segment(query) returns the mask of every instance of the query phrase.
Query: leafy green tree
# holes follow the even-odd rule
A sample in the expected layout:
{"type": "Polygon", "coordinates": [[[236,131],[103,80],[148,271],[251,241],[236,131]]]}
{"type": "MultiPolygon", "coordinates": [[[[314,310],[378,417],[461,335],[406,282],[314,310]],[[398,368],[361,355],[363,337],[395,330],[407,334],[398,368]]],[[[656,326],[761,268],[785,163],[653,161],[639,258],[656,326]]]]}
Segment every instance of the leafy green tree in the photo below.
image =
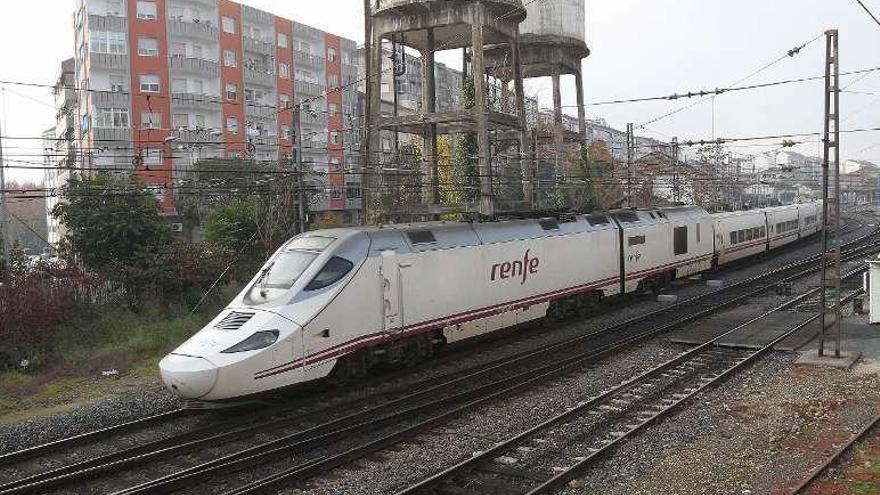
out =
{"type": "Polygon", "coordinates": [[[208,217],[205,223],[205,230],[206,240],[211,244],[235,252],[240,252],[253,255],[258,251],[258,228],[256,220],[259,214],[260,207],[255,199],[247,199],[235,199],[230,202],[217,207],[208,217]]]}
{"type": "Polygon", "coordinates": [[[54,208],[52,214],[67,227],[65,242],[68,250],[86,267],[98,273],[109,276],[122,275],[128,267],[141,266],[150,253],[159,252],[171,243],[173,238],[169,223],[161,216],[159,203],[143,182],[132,176],[115,176],[101,173],[93,178],[74,176],[62,191],[63,201],[54,208]]]}
{"type": "MultiPolygon", "coordinates": [[[[456,196],[466,201],[477,201],[480,196],[480,181],[477,156],[478,152],[477,133],[465,133],[459,140],[452,154],[453,191],[460,191],[456,196]]],[[[474,80],[469,78],[463,88],[463,105],[465,109],[472,109],[476,105],[474,80]]],[[[450,194],[443,200],[454,199],[450,194]]]]}

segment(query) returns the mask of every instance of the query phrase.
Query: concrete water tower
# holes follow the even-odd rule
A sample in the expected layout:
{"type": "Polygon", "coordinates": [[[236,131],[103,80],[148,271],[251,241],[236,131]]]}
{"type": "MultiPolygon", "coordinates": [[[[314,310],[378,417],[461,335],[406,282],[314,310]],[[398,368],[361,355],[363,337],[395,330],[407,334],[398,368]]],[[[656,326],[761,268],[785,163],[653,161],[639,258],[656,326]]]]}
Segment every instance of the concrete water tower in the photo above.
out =
{"type": "MultiPolygon", "coordinates": [[[[590,55],[585,39],[585,0],[542,0],[526,3],[527,17],[520,27],[520,56],[524,78],[551,77],[553,82],[554,130],[555,148],[562,151],[564,135],[561,101],[561,75],[574,75],[576,88],[579,129],[578,136],[568,136],[582,141],[586,132],[582,69],[582,60],[590,55]]],[[[494,73],[496,66],[503,66],[510,53],[505,47],[499,46],[487,51],[487,64],[494,73]]]]}
{"type": "Polygon", "coordinates": [[[476,133],[478,146],[477,162],[480,179],[480,201],[476,208],[482,216],[495,215],[495,195],[493,187],[492,143],[516,136],[521,166],[526,144],[526,119],[518,49],[519,25],[527,16],[521,0],[372,0],[370,12],[371,44],[369,55],[374,74],[367,80],[371,86],[371,100],[367,105],[368,118],[371,123],[368,166],[372,167],[381,162],[380,131],[420,135],[423,140],[422,184],[425,189],[426,215],[443,213],[439,205],[439,188],[436,151],[438,134],[476,133]],[[423,61],[422,100],[420,111],[411,115],[394,116],[382,113],[381,90],[381,77],[375,77],[382,66],[382,40],[387,40],[419,51],[423,61]],[[437,111],[434,66],[436,52],[454,49],[470,50],[471,70],[475,83],[475,103],[473,109],[449,109],[437,111]],[[484,54],[487,47],[506,47],[510,56],[503,64],[500,60],[492,65],[499,71],[502,65],[516,85],[515,109],[500,109],[490,104],[490,85],[484,54]]]}

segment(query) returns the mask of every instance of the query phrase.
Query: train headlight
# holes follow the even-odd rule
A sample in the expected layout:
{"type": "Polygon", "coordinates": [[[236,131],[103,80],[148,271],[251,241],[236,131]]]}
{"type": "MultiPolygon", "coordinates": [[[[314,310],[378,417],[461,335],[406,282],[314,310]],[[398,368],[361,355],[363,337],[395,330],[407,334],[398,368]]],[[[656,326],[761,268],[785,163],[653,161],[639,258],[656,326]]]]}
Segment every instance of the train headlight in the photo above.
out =
{"type": "Polygon", "coordinates": [[[223,353],[236,353],[257,350],[265,348],[273,344],[278,340],[279,334],[279,330],[272,330],[268,331],[260,331],[255,333],[246,339],[233,346],[221,351],[223,353]]]}

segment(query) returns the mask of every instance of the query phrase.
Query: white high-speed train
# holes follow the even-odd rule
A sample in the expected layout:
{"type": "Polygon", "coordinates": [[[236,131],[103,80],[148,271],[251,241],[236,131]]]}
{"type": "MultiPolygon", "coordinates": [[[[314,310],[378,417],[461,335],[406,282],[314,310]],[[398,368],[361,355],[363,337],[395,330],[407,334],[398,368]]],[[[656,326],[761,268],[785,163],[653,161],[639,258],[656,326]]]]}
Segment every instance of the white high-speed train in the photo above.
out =
{"type": "Polygon", "coordinates": [[[469,223],[438,222],[370,228],[348,228],[309,232],[290,239],[266,263],[246,287],[214,320],[162,360],[159,367],[165,384],[182,398],[210,401],[244,396],[321,378],[330,374],[361,375],[379,363],[413,362],[429,357],[437,346],[546,317],[553,317],[595,306],[603,297],[664,286],[670,281],[787,244],[818,232],[822,224],[820,204],[812,203],[713,215],[698,207],[683,207],[618,211],[556,219],[469,223]]]}

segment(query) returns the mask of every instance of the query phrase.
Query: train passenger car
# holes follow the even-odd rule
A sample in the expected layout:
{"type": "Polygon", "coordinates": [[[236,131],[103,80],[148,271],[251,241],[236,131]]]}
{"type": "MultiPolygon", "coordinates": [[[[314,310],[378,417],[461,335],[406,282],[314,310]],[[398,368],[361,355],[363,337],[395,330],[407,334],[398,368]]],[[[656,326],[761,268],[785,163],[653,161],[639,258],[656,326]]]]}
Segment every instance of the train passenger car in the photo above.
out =
{"type": "Polygon", "coordinates": [[[800,222],[801,236],[802,238],[810,236],[819,232],[822,227],[822,205],[818,202],[798,204],[798,213],[800,222]]]}
{"type": "Polygon", "coordinates": [[[715,235],[715,265],[721,265],[732,261],[764,252],[768,250],[768,234],[766,214],[764,210],[751,210],[716,214],[712,215],[715,235]]]}
{"type": "Polygon", "coordinates": [[[800,222],[797,205],[782,206],[763,209],[767,218],[767,226],[769,238],[769,249],[774,249],[779,247],[796,241],[800,239],[800,222]]]}
{"type": "Polygon", "coordinates": [[[662,287],[675,278],[689,275],[710,268],[713,255],[711,217],[702,209],[695,206],[654,210],[626,210],[611,213],[621,230],[622,260],[626,293],[642,289],[653,289],[662,287]]]}

